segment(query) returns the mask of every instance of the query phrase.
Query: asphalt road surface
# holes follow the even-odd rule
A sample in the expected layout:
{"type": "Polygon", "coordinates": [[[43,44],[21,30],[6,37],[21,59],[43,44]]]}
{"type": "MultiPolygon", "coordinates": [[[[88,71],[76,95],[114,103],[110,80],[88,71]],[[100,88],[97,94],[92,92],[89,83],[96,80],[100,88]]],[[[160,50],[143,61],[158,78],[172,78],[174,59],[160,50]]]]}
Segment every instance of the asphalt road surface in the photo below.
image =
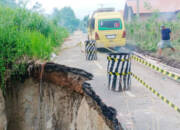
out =
{"type": "MultiPolygon", "coordinates": [[[[84,52],[83,47],[78,44],[79,43],[86,40],[87,35],[80,32],[76,32],[70,38],[66,40],[62,47],[60,54],[53,59],[54,62],[74,67],[83,69],[93,74],[95,78],[91,81],[89,81],[91,85],[96,92],[106,104],[115,108],[118,112],[118,117],[117,117],[125,130],[180,130],[180,113],[177,112],[167,104],[160,99],[146,88],[133,78],[132,79],[132,85],[130,90],[125,92],[121,92],[121,93],[109,91],[107,82],[108,82],[106,69],[107,67],[107,53],[98,53],[98,61],[86,61],[84,52]]],[[[161,94],[171,101],[179,107],[180,107],[180,83],[170,79],[167,77],[143,65],[142,65],[135,61],[132,61],[132,72],[134,73],[142,79],[148,84],[155,89],[161,94]]]]}

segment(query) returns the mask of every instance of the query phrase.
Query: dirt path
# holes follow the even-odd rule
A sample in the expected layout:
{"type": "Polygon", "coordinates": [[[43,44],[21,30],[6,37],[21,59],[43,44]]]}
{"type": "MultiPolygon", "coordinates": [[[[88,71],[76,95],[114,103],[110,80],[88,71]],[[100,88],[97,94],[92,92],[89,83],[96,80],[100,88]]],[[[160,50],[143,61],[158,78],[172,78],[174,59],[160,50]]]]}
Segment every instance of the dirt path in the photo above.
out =
{"type": "MultiPolygon", "coordinates": [[[[118,118],[121,123],[125,129],[132,130],[180,130],[180,113],[177,112],[169,106],[163,102],[151,92],[134,79],[132,81],[132,86],[131,90],[126,92],[120,93],[116,93],[108,90],[107,85],[107,79],[106,75],[107,61],[106,59],[107,55],[105,54],[98,53],[98,61],[85,61],[85,55],[80,46],[73,46],[82,41],[86,40],[86,35],[79,32],[77,32],[65,42],[63,47],[66,48],[68,47],[70,49],[66,49],[60,53],[60,55],[55,58],[54,62],[66,65],[73,67],[81,68],[87,71],[92,73],[94,75],[94,79],[90,82],[93,88],[96,92],[107,105],[112,106],[118,111],[118,118]]],[[[134,61],[133,62],[132,67],[132,71],[140,77],[152,87],[156,89],[160,93],[179,107],[180,107],[180,94],[179,96],[180,88],[180,84],[144,66],[134,61]]]]}

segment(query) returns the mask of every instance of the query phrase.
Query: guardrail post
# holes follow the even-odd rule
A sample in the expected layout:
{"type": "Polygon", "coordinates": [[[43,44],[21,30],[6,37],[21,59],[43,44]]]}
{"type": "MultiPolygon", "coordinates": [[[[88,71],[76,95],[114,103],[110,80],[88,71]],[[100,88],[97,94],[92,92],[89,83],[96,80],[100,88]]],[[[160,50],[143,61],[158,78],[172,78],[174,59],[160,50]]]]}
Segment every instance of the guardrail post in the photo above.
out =
{"type": "Polygon", "coordinates": [[[85,42],[85,50],[86,60],[97,60],[97,52],[96,45],[96,41],[92,40],[88,40],[86,41],[85,42]]]}
{"type": "Polygon", "coordinates": [[[128,53],[110,53],[107,58],[108,60],[107,72],[108,76],[108,86],[109,90],[116,91],[118,92],[130,89],[131,83],[131,55],[128,53]]]}

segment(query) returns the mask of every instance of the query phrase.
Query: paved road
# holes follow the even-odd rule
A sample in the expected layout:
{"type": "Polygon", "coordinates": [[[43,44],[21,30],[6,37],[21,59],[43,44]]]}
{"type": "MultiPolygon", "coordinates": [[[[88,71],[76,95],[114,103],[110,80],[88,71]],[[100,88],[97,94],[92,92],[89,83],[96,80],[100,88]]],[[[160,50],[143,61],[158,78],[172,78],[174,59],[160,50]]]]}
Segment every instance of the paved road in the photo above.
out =
{"type": "MultiPolygon", "coordinates": [[[[107,105],[112,106],[118,111],[118,118],[121,123],[125,129],[130,130],[180,130],[180,114],[163,102],[157,97],[147,89],[134,79],[132,79],[132,85],[131,90],[121,93],[113,92],[108,90],[107,86],[107,82],[106,71],[107,65],[106,54],[98,53],[98,61],[85,61],[85,55],[80,46],[74,46],[80,42],[86,40],[86,35],[79,32],[77,32],[65,42],[62,48],[66,48],[54,59],[54,62],[66,65],[73,67],[80,68],[92,73],[94,75],[94,79],[90,82],[93,88],[96,92],[107,105]]],[[[147,83],[154,88],[164,96],[168,99],[174,103],[180,108],[180,83],[178,83],[140,64],[133,60],[132,65],[132,72],[133,72],[140,77],[147,83]]]]}

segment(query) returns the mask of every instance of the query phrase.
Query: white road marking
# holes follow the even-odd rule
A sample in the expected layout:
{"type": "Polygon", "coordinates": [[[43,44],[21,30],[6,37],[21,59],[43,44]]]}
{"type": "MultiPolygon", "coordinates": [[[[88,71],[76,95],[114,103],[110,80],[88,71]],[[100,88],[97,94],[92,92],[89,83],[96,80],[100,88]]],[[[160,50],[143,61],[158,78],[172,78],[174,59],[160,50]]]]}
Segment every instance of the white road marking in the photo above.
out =
{"type": "Polygon", "coordinates": [[[137,97],[129,91],[124,92],[129,96],[132,97],[137,97]]]}

